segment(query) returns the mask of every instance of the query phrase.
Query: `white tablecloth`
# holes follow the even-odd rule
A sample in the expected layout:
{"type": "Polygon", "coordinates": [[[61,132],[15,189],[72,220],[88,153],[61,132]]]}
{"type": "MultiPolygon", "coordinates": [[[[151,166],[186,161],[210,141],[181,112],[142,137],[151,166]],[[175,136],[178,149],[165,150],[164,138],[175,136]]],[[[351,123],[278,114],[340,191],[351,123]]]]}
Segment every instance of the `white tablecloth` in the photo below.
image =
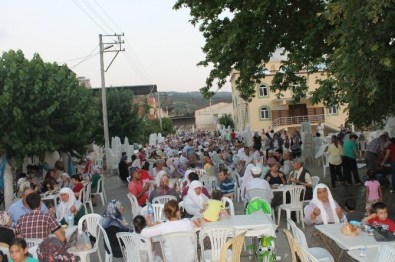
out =
{"type": "MultiPolygon", "coordinates": [[[[368,255],[365,257],[361,257],[359,256],[360,252],[357,248],[357,250],[353,250],[346,252],[350,255],[349,256],[358,261],[363,262],[372,262],[376,256],[378,252],[378,247],[371,247],[373,248],[368,248],[366,254],[368,255]]],[[[390,261],[386,261],[384,262],[388,262],[390,261]]]]}
{"type": "MultiPolygon", "coordinates": [[[[354,236],[346,236],[341,234],[341,224],[329,224],[327,225],[316,225],[315,228],[319,231],[333,240],[337,243],[339,247],[345,250],[356,250],[362,247],[368,247],[366,248],[377,247],[385,242],[383,242],[377,242],[373,236],[369,236],[367,232],[361,231],[358,236],[352,237],[354,236]]],[[[395,245],[395,240],[390,242],[386,242],[384,243],[390,245],[395,245]]]]}
{"type": "Polygon", "coordinates": [[[237,215],[233,216],[228,219],[224,219],[220,221],[216,222],[211,222],[203,224],[202,228],[206,227],[217,226],[230,226],[236,229],[236,235],[242,232],[247,231],[246,236],[251,237],[255,237],[263,235],[268,235],[276,237],[276,226],[273,221],[270,215],[264,214],[256,213],[249,215],[237,215]]]}

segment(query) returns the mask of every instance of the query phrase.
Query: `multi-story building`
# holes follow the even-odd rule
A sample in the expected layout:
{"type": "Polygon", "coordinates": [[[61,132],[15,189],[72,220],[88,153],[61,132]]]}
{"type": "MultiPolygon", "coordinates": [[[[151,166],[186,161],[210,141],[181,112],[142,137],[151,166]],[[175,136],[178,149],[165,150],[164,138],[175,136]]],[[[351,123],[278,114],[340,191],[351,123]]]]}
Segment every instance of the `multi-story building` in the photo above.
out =
{"type": "MultiPolygon", "coordinates": [[[[297,104],[292,104],[292,92],[298,85],[291,86],[290,90],[283,92],[283,96],[278,98],[275,93],[270,91],[270,86],[274,76],[279,69],[281,64],[280,61],[271,61],[266,64],[267,72],[261,82],[255,86],[256,93],[254,98],[249,103],[240,98],[239,92],[236,88],[236,81],[239,76],[239,72],[234,70],[231,75],[233,113],[236,129],[239,131],[245,130],[249,126],[252,131],[259,131],[264,128],[265,130],[272,129],[276,131],[285,130],[299,129],[301,122],[310,122],[313,126],[312,131],[316,132],[315,126],[317,126],[321,121],[327,130],[338,130],[341,125],[345,123],[348,113],[344,111],[344,106],[325,107],[322,103],[316,104],[312,104],[308,95],[297,104]]],[[[309,75],[304,70],[298,73],[307,77],[308,92],[315,90],[318,86],[315,80],[326,78],[321,72],[309,75]]]]}
{"type": "Polygon", "coordinates": [[[195,111],[195,121],[196,129],[201,130],[216,130],[218,118],[219,118],[225,114],[232,114],[232,103],[227,103],[222,102],[206,107],[205,107],[195,111]]]}

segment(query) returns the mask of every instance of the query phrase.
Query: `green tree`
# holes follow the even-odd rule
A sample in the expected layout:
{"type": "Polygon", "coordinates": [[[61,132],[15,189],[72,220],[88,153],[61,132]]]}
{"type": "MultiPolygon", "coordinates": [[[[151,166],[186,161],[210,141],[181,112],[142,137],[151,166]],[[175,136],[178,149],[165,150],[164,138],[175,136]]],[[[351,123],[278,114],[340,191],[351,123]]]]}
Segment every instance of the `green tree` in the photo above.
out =
{"type": "Polygon", "coordinates": [[[241,72],[236,84],[242,98],[247,101],[251,100],[255,92],[254,87],[265,75],[265,65],[277,49],[283,50],[287,57],[272,83],[271,89],[278,92],[279,97],[293,83],[299,83],[301,87],[292,94],[295,102],[308,95],[312,95],[312,102],[322,101],[327,105],[346,104],[349,111],[349,120],[358,126],[364,127],[374,121],[380,121],[395,111],[393,96],[395,91],[394,78],[395,37],[395,0],[380,0],[360,1],[338,0],[331,1],[321,0],[282,1],[270,0],[223,0],[213,1],[191,0],[178,0],[175,5],[176,9],[188,7],[192,16],[191,23],[198,26],[207,40],[202,50],[206,53],[206,58],[198,64],[213,67],[201,92],[206,98],[215,94],[211,89],[215,85],[221,88],[233,69],[241,72]],[[319,82],[320,86],[316,91],[310,94],[305,92],[307,79],[297,74],[300,70],[306,70],[309,74],[321,71],[329,77],[319,82]]]}
{"type": "Polygon", "coordinates": [[[226,128],[229,126],[232,128],[234,128],[234,122],[232,118],[232,115],[230,114],[226,114],[222,115],[219,119],[218,117],[218,123],[222,125],[226,128]]]}
{"type": "MultiPolygon", "coordinates": [[[[133,103],[133,95],[132,91],[125,89],[111,89],[107,91],[107,110],[108,118],[109,138],[117,136],[123,139],[128,136],[129,142],[140,142],[142,133],[143,116],[146,109],[143,104],[141,108],[144,112],[139,113],[139,103],[133,103]]],[[[103,118],[102,107],[101,92],[97,105],[98,111],[99,113],[96,121],[99,123],[95,132],[95,138],[98,143],[104,144],[103,118]]]]}
{"type": "Polygon", "coordinates": [[[26,59],[21,50],[15,51],[3,52],[0,58],[0,105],[1,111],[0,132],[1,136],[0,142],[8,154],[20,160],[25,156],[39,155],[47,151],[58,150],[68,152],[76,151],[83,152],[90,141],[94,128],[95,112],[90,91],[80,85],[74,73],[66,66],[61,66],[55,63],[45,63],[37,53],[31,60],[26,59]]]}

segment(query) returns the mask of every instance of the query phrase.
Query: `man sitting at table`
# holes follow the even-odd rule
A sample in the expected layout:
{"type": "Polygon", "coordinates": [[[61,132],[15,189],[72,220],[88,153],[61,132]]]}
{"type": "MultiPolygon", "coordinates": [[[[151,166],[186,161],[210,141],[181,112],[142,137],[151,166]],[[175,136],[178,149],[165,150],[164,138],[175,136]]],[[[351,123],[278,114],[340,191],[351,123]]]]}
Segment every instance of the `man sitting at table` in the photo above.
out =
{"type": "MultiPolygon", "coordinates": [[[[34,192],[35,192],[33,188],[29,187],[26,187],[22,190],[21,199],[17,201],[10,206],[8,210],[8,212],[11,216],[13,224],[16,224],[19,218],[24,215],[31,211],[27,203],[26,202],[26,197],[30,194],[34,192]]],[[[41,211],[48,214],[48,210],[44,203],[40,207],[41,211]]]]}
{"type": "Polygon", "coordinates": [[[303,167],[303,163],[301,159],[297,158],[295,159],[294,159],[292,164],[293,164],[294,171],[289,175],[289,181],[294,183],[297,185],[302,185],[306,187],[305,198],[305,200],[310,199],[312,199],[312,179],[309,171],[303,167]]]}
{"type": "Polygon", "coordinates": [[[48,237],[51,233],[55,235],[62,243],[66,240],[64,231],[54,218],[47,213],[42,212],[40,209],[42,203],[40,195],[37,193],[30,193],[26,198],[26,202],[29,207],[31,211],[25,215],[21,216],[17,223],[16,228],[17,236],[25,238],[33,238],[44,239],[48,237]]]}
{"type": "Polygon", "coordinates": [[[220,182],[219,186],[219,190],[222,192],[223,196],[223,197],[227,197],[232,199],[234,190],[234,182],[229,178],[227,174],[227,170],[224,170],[224,169],[219,172],[218,177],[220,182]]]}
{"type": "Polygon", "coordinates": [[[268,195],[266,201],[270,202],[273,198],[273,193],[267,180],[263,179],[260,178],[262,169],[259,167],[255,166],[251,168],[251,171],[253,178],[246,183],[244,195],[250,190],[253,189],[259,189],[263,191],[264,192],[268,192],[268,195]]]}
{"type": "Polygon", "coordinates": [[[136,169],[135,168],[132,174],[132,181],[129,183],[128,188],[129,193],[135,196],[140,206],[145,206],[146,201],[148,197],[148,195],[147,191],[149,190],[150,184],[151,183],[146,183],[143,185],[140,183],[141,173],[136,169]]]}

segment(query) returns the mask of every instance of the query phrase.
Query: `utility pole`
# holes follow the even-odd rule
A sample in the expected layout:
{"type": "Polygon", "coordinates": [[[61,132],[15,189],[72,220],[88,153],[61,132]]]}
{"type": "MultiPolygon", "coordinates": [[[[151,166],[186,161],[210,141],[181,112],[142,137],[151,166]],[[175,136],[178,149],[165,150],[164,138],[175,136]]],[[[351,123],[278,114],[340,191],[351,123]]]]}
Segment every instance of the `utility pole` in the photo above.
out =
{"type": "Polygon", "coordinates": [[[125,34],[121,33],[123,34],[105,35],[99,34],[100,61],[101,79],[102,101],[103,121],[104,137],[105,143],[106,165],[107,169],[111,166],[111,162],[108,155],[107,156],[107,151],[110,147],[109,142],[108,119],[107,109],[106,94],[105,78],[105,74],[108,70],[120,51],[125,51],[125,49],[121,47],[124,42],[121,38],[125,34]],[[104,69],[104,52],[115,52],[115,55],[111,61],[106,69],[104,69]],[[103,43],[103,37],[116,37],[119,39],[116,41],[107,43],[103,43]]]}
{"type": "Polygon", "coordinates": [[[160,96],[160,92],[157,93],[158,99],[158,114],[160,126],[160,130],[162,131],[162,116],[161,111],[160,96]]]}

